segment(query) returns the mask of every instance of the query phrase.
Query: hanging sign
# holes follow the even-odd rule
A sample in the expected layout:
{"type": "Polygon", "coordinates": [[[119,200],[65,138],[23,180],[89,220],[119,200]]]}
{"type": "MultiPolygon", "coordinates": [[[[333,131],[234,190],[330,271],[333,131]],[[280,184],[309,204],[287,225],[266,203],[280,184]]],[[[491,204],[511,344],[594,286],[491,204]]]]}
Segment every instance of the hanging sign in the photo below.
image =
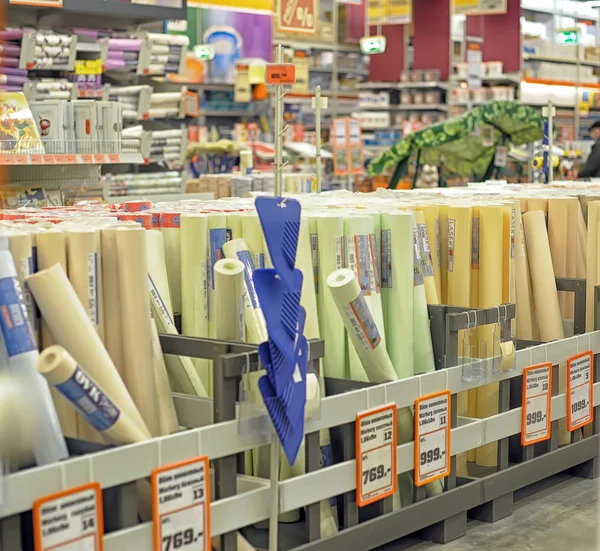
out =
{"type": "Polygon", "coordinates": [[[473,15],[484,15],[503,14],[507,13],[507,0],[454,0],[453,5],[453,10],[454,14],[473,15]]]}
{"type": "Polygon", "coordinates": [[[101,489],[98,483],[91,483],[35,500],[33,511],[35,551],[103,551],[103,537],[104,533],[102,499],[101,489]]]}
{"type": "Polygon", "coordinates": [[[307,93],[309,90],[310,79],[309,68],[309,61],[305,51],[297,51],[294,56],[295,74],[295,83],[292,89],[293,92],[298,93],[307,93]]]}
{"type": "Polygon", "coordinates": [[[593,354],[591,350],[572,357],[567,360],[567,427],[569,431],[573,431],[592,422],[593,420],[593,354]]]}
{"type": "Polygon", "coordinates": [[[316,33],[317,28],[318,6],[317,0],[277,0],[277,26],[279,30],[283,31],[299,33],[312,34],[316,33]]]}
{"type": "Polygon", "coordinates": [[[296,80],[296,69],[294,64],[289,63],[283,64],[270,63],[266,65],[266,83],[270,85],[293,85],[296,80]]]}
{"type": "Polygon", "coordinates": [[[211,551],[210,526],[210,479],[209,462],[207,457],[201,457],[172,465],[158,468],[152,472],[154,541],[154,551],[211,551]]]}
{"type": "Polygon", "coordinates": [[[521,444],[525,446],[549,439],[551,435],[551,407],[552,385],[552,363],[547,363],[528,367],[523,372],[522,405],[522,419],[521,444]]]}
{"type": "Polygon", "coordinates": [[[272,14],[272,0],[187,0],[187,7],[195,7],[222,8],[232,10],[255,12],[262,12],[272,14]]]}
{"type": "Polygon", "coordinates": [[[396,446],[397,424],[397,410],[395,404],[392,404],[366,411],[358,414],[356,420],[356,470],[357,492],[356,500],[359,507],[378,501],[395,493],[397,486],[397,450],[396,446]]]}
{"type": "Polygon", "coordinates": [[[49,8],[63,8],[63,0],[9,0],[9,4],[31,6],[49,8]]]}
{"type": "Polygon", "coordinates": [[[236,64],[236,68],[234,88],[234,102],[239,103],[247,103],[251,101],[251,86],[249,80],[249,68],[248,64],[243,64],[236,64]]]}
{"type": "Polygon", "coordinates": [[[333,121],[331,134],[332,138],[333,150],[334,172],[337,175],[343,175],[362,174],[364,171],[364,152],[360,122],[358,119],[346,118],[338,118],[333,121]]]}
{"type": "Polygon", "coordinates": [[[414,482],[418,487],[435,480],[448,476],[450,472],[450,429],[451,407],[451,395],[449,391],[444,391],[420,398],[415,401],[415,455],[414,482]]]}
{"type": "Polygon", "coordinates": [[[368,7],[367,16],[369,25],[400,24],[409,24],[412,20],[412,0],[368,0],[368,7]]]}

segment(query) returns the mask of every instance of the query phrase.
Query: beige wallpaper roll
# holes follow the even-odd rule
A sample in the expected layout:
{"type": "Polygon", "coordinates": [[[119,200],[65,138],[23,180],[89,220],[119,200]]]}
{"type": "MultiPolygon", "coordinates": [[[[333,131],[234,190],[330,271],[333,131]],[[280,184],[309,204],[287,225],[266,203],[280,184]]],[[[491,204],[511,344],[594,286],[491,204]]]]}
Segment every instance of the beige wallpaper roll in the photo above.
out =
{"type": "Polygon", "coordinates": [[[423,272],[427,303],[429,305],[435,305],[440,304],[437,290],[434,270],[433,265],[433,259],[431,243],[425,221],[424,213],[418,210],[414,212],[420,243],[422,272],[423,272]]]}
{"type": "Polygon", "coordinates": [[[242,213],[227,213],[226,218],[227,240],[237,239],[243,237],[242,228],[242,213]]]}
{"type": "Polygon", "coordinates": [[[424,213],[425,220],[431,253],[435,280],[437,297],[441,302],[442,294],[442,286],[440,270],[440,237],[439,214],[439,207],[434,205],[428,205],[424,206],[419,206],[418,209],[424,213]]]}
{"type": "Polygon", "coordinates": [[[598,249],[598,243],[597,234],[594,230],[598,225],[600,218],[600,201],[588,202],[588,208],[587,219],[588,223],[587,242],[587,281],[586,304],[586,331],[590,332],[594,330],[594,287],[598,281],[597,267],[598,249]]]}
{"type": "Polygon", "coordinates": [[[155,392],[155,409],[157,410],[158,418],[159,436],[164,436],[178,432],[179,428],[176,412],[169,382],[164,358],[161,347],[156,325],[151,322],[152,365],[153,369],[155,392]]]}
{"type": "Polygon", "coordinates": [[[57,343],[68,351],[80,365],[85,365],[87,371],[101,387],[106,390],[143,432],[150,436],[148,431],[130,395],[88,316],[87,312],[79,300],[65,273],[58,264],[49,269],[41,271],[28,278],[28,283],[45,320],[57,343]]]}
{"type": "Polygon", "coordinates": [[[161,213],[160,223],[161,225],[160,230],[163,236],[166,256],[170,290],[174,313],[182,313],[182,280],[181,221],[181,214],[172,212],[161,213]]]}
{"type": "Polygon", "coordinates": [[[533,211],[537,210],[542,211],[545,218],[548,216],[548,199],[543,197],[532,197],[527,199],[527,212],[533,211]]]}
{"type": "MultiPolygon", "coordinates": [[[[576,278],[578,271],[578,215],[580,212],[580,203],[576,197],[569,197],[567,200],[568,220],[566,246],[567,251],[566,264],[566,277],[576,278]]],[[[568,293],[565,299],[566,305],[566,319],[574,319],[574,293],[568,293]]]]}
{"type": "MultiPolygon", "coordinates": [[[[568,210],[568,198],[561,197],[548,199],[548,235],[554,273],[556,277],[566,277],[567,273],[567,256],[569,219],[568,210]]],[[[558,295],[562,319],[567,319],[567,303],[570,293],[562,292],[558,291],[558,295]]]]}
{"type": "Polygon", "coordinates": [[[244,213],[241,218],[242,230],[242,236],[248,247],[255,269],[259,269],[265,266],[264,242],[262,229],[259,218],[256,212],[244,213]]]}
{"type": "Polygon", "coordinates": [[[245,341],[244,287],[244,264],[238,259],[221,259],[215,265],[215,284],[216,302],[219,306],[216,312],[216,338],[220,340],[229,340],[241,342],[245,341]]]}
{"type": "Polygon", "coordinates": [[[585,278],[587,271],[587,230],[582,210],[579,208],[577,212],[577,278],[585,278]]]}
{"type": "Polygon", "coordinates": [[[441,291],[440,300],[441,304],[448,304],[448,296],[447,292],[448,284],[448,205],[439,205],[439,219],[440,241],[440,269],[441,291]]]}
{"type": "Polygon", "coordinates": [[[119,282],[123,331],[124,379],[134,401],[152,436],[160,435],[159,412],[156,406],[156,392],[153,366],[152,321],[150,316],[147,250],[145,230],[141,228],[123,228],[116,231],[116,240],[119,270],[119,282]]]}
{"type": "Polygon", "coordinates": [[[517,231],[515,261],[516,277],[517,337],[521,339],[534,340],[540,335],[536,329],[537,323],[535,320],[535,315],[531,283],[522,218],[521,212],[517,212],[517,216],[516,233],[517,231]]]}

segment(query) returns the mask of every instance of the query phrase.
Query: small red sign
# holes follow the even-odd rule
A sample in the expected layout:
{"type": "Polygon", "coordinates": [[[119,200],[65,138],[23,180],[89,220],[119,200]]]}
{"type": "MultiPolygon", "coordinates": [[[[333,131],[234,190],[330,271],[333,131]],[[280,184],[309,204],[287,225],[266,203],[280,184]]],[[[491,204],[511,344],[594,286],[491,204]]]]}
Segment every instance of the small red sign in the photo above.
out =
{"type": "Polygon", "coordinates": [[[277,18],[278,28],[284,31],[311,34],[315,34],[317,29],[317,0],[277,0],[277,18]]]}
{"type": "Polygon", "coordinates": [[[266,64],[266,80],[267,84],[276,85],[291,85],[295,83],[295,66],[292,64],[266,64]]]}

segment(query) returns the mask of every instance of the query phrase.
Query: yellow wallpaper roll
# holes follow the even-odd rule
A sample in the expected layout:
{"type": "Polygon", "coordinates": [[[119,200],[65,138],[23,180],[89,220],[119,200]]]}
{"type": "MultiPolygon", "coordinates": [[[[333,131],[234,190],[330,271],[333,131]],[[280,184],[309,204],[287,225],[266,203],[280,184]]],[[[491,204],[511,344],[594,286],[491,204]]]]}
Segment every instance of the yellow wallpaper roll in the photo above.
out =
{"type": "Polygon", "coordinates": [[[237,239],[243,237],[242,221],[242,213],[227,213],[226,217],[227,237],[228,240],[237,239]]]}
{"type": "Polygon", "coordinates": [[[588,222],[587,243],[587,252],[586,256],[587,262],[587,279],[586,306],[586,331],[590,332],[594,330],[594,288],[598,281],[597,267],[598,249],[598,245],[597,232],[593,230],[598,226],[598,222],[600,219],[600,201],[588,202],[588,209],[587,218],[588,222]]]}
{"type": "Polygon", "coordinates": [[[119,279],[123,328],[124,379],[134,401],[152,436],[160,435],[159,420],[159,412],[156,406],[156,392],[153,366],[152,323],[149,307],[150,292],[148,278],[147,248],[145,230],[141,228],[120,228],[116,233],[116,240],[119,270],[119,279]]]}
{"type": "MultiPolygon", "coordinates": [[[[567,274],[567,267],[568,227],[569,223],[568,214],[568,198],[559,197],[548,199],[548,236],[554,273],[556,277],[565,277],[567,274]]],[[[558,295],[562,319],[567,319],[567,300],[569,293],[559,291],[558,295]]]]}
{"type": "Polygon", "coordinates": [[[57,343],[68,351],[80,365],[85,365],[90,376],[120,404],[121,408],[138,427],[150,437],[148,430],[125,385],[102,343],[85,309],[79,300],[65,273],[58,264],[30,276],[27,281],[45,320],[57,343]]]}
{"type": "Polygon", "coordinates": [[[319,318],[322,338],[328,343],[322,363],[325,377],[346,378],[346,365],[347,361],[346,348],[346,337],[344,324],[337,312],[331,291],[326,283],[328,277],[335,271],[344,267],[344,233],[343,228],[344,222],[341,214],[324,212],[320,215],[317,223],[318,231],[319,257],[318,256],[319,268],[318,279],[319,283],[318,304],[319,318]]]}
{"type": "Polygon", "coordinates": [[[146,434],[128,416],[125,411],[121,411],[122,407],[91,377],[83,367],[79,366],[70,354],[62,347],[54,345],[44,350],[40,355],[37,366],[38,370],[53,386],[60,394],[74,413],[78,411],[88,424],[102,436],[106,442],[117,445],[134,443],[147,440],[146,434]],[[88,406],[85,410],[80,406],[80,400],[87,397],[86,402],[88,406]],[[93,406],[93,411],[89,410],[89,405],[93,406]]]}
{"type": "Polygon", "coordinates": [[[531,197],[533,198],[527,198],[527,212],[529,212],[537,210],[542,211],[545,218],[548,216],[548,198],[531,197]]]}
{"type": "Polygon", "coordinates": [[[174,313],[177,314],[182,313],[182,286],[183,278],[182,274],[181,229],[181,214],[173,212],[166,212],[161,214],[160,224],[161,224],[160,230],[163,236],[168,273],[170,290],[174,313]]]}
{"type": "Polygon", "coordinates": [[[414,260],[413,217],[410,212],[391,212],[382,214],[382,297],[384,304],[386,337],[387,349],[398,378],[402,379],[414,375],[414,288],[414,260]]]}
{"type": "MultiPolygon", "coordinates": [[[[567,277],[573,278],[577,277],[578,269],[578,214],[581,212],[579,200],[575,197],[567,198],[568,209],[567,242],[566,246],[567,250],[566,269],[566,273],[567,277]]],[[[574,293],[566,293],[566,319],[574,319],[574,293]]]]}
{"type": "Polygon", "coordinates": [[[242,236],[248,247],[253,263],[255,269],[259,269],[265,267],[265,247],[260,220],[257,213],[253,212],[254,213],[245,213],[242,217],[242,236]]]}
{"type": "Polygon", "coordinates": [[[472,226],[471,222],[472,216],[471,206],[449,206],[447,212],[447,256],[448,260],[447,267],[447,304],[466,307],[470,302],[470,279],[472,251],[471,246],[472,226]]]}
{"type": "MultiPolygon", "coordinates": [[[[488,308],[502,304],[503,284],[504,207],[495,205],[480,205],[480,245],[479,272],[479,308],[488,308]]],[[[477,389],[477,417],[485,418],[498,413],[498,384],[494,383],[477,389]]],[[[478,465],[487,466],[495,466],[497,462],[497,442],[480,447],[476,451],[476,461],[478,465]]],[[[477,329],[479,338],[487,343],[487,357],[495,355],[494,344],[495,325],[487,325],[477,329]]],[[[481,348],[478,355],[483,356],[483,352],[481,348]]]]}
{"type": "Polygon", "coordinates": [[[254,285],[253,278],[254,266],[244,238],[225,243],[223,248],[226,258],[231,258],[240,260],[244,265],[244,303],[246,330],[246,334],[248,342],[258,344],[266,341],[268,338],[266,323],[258,298],[254,285]]]}
{"type": "Polygon", "coordinates": [[[218,213],[210,213],[207,221],[208,229],[208,263],[207,267],[208,273],[208,279],[207,283],[208,293],[208,336],[212,339],[216,338],[216,312],[218,305],[216,298],[214,279],[214,266],[218,260],[224,258],[223,246],[227,239],[226,215],[218,213]]]}
{"type": "Polygon", "coordinates": [[[563,326],[561,317],[549,243],[544,217],[542,211],[530,211],[523,216],[529,264],[531,275],[536,313],[541,340],[545,342],[564,338],[563,326]]]}
{"type": "Polygon", "coordinates": [[[431,245],[423,212],[416,210],[415,214],[421,252],[421,260],[427,303],[430,305],[435,305],[440,303],[438,297],[434,272],[433,265],[433,257],[431,251],[431,245]]]}
{"type": "Polygon", "coordinates": [[[517,230],[515,257],[516,283],[516,295],[517,299],[516,303],[517,313],[517,337],[521,339],[532,340],[536,340],[537,335],[534,306],[530,275],[526,248],[525,237],[521,213],[517,211],[517,217],[516,232],[517,230]]]}
{"type": "Polygon", "coordinates": [[[105,335],[104,340],[106,348],[120,374],[122,375],[124,362],[123,355],[123,346],[122,321],[120,309],[121,303],[119,284],[118,256],[116,244],[116,226],[101,229],[102,270],[104,291],[103,295],[105,319],[105,335]]]}
{"type": "Polygon", "coordinates": [[[437,297],[441,302],[442,293],[442,289],[440,269],[440,238],[439,215],[439,206],[430,205],[426,206],[419,206],[418,209],[424,214],[431,253],[435,280],[437,297]]]}
{"type": "Polygon", "coordinates": [[[216,302],[219,306],[216,312],[216,338],[220,340],[228,340],[240,342],[245,341],[244,283],[244,264],[238,259],[221,259],[215,265],[215,284],[216,302]]]}
{"type": "Polygon", "coordinates": [[[440,269],[441,291],[441,295],[440,300],[442,304],[448,304],[448,296],[447,292],[448,286],[448,205],[440,205],[439,210],[440,247],[440,269]]]}
{"type": "MultiPolygon", "coordinates": [[[[473,308],[478,308],[479,300],[479,265],[480,243],[480,222],[479,205],[473,205],[472,210],[472,217],[471,224],[472,228],[471,245],[472,254],[471,259],[470,301],[469,306],[473,308]]],[[[463,412],[466,405],[466,415],[473,418],[477,417],[477,389],[472,389],[467,392],[466,404],[464,398],[459,393],[460,411],[463,412]]],[[[476,449],[467,451],[467,461],[476,462],[476,449]]],[[[471,331],[471,345],[477,348],[477,331],[471,331]]],[[[462,469],[466,468],[463,459],[462,469]]]]}
{"type": "Polygon", "coordinates": [[[178,432],[179,427],[172,394],[168,379],[166,366],[161,347],[157,329],[155,324],[151,323],[150,328],[152,352],[153,381],[155,390],[154,398],[158,419],[158,436],[164,436],[178,432]]]}
{"type": "Polygon", "coordinates": [[[528,208],[528,199],[524,197],[520,197],[519,200],[520,208],[520,212],[522,213],[527,212],[528,208]]]}
{"type": "Polygon", "coordinates": [[[585,278],[587,271],[587,230],[583,214],[580,206],[577,212],[577,278],[585,278]]]}
{"type": "Polygon", "coordinates": [[[516,204],[504,205],[503,216],[503,280],[502,303],[514,303],[516,299],[515,274],[514,260],[516,243],[515,237],[516,213],[517,208],[516,204]]]}

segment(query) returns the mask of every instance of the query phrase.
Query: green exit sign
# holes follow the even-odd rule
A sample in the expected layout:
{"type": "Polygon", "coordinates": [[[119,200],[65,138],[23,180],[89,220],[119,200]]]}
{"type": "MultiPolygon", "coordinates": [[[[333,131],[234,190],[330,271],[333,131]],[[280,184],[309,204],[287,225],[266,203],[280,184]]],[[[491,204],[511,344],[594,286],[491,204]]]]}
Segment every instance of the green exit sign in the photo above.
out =
{"type": "Polygon", "coordinates": [[[215,53],[214,49],[212,45],[195,45],[193,51],[195,57],[199,60],[206,61],[214,59],[215,53]]]}
{"type": "Polygon", "coordinates": [[[579,44],[579,29],[566,29],[562,30],[556,32],[556,39],[557,43],[562,44],[579,44]]]}
{"type": "Polygon", "coordinates": [[[377,36],[368,36],[360,38],[360,44],[361,52],[365,55],[369,55],[382,53],[386,50],[387,41],[386,37],[382,35],[377,36]]]}

